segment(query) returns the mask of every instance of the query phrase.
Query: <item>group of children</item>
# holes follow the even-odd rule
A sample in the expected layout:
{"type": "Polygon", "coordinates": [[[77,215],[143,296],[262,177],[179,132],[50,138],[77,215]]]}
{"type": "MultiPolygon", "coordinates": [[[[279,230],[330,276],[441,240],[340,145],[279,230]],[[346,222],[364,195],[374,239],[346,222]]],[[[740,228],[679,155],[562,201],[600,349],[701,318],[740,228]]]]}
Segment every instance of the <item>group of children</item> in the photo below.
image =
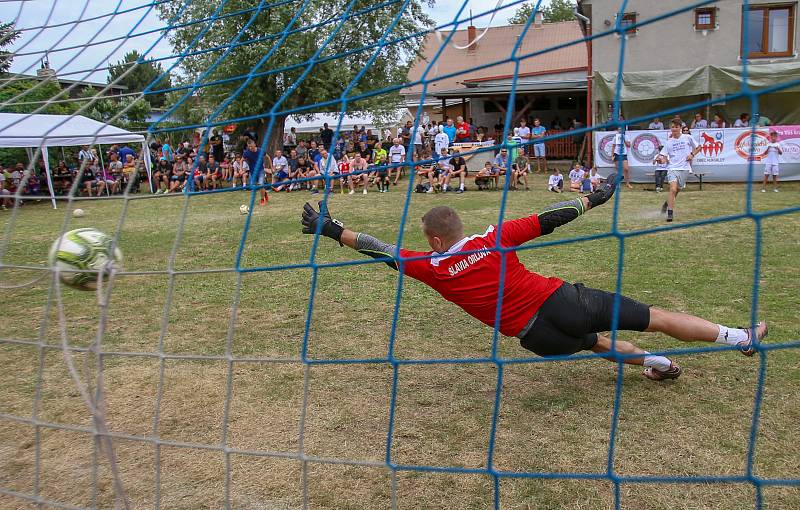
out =
{"type": "MultiPolygon", "coordinates": [[[[602,178],[597,172],[597,167],[592,167],[590,170],[584,167],[582,163],[578,162],[574,162],[573,167],[568,174],[569,184],[566,190],[574,192],[590,193],[596,190],[600,184],[602,178]]],[[[553,168],[552,173],[549,177],[547,187],[548,191],[559,193],[563,192],[564,188],[564,179],[558,168],[553,168]]]]}

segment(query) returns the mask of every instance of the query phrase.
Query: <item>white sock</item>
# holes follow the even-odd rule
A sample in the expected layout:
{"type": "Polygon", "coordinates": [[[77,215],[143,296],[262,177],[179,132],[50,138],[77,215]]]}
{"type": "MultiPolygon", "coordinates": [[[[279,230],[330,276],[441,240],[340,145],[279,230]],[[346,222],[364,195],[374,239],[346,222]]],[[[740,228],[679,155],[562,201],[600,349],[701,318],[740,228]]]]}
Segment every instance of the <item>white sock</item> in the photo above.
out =
{"type": "Polygon", "coordinates": [[[736,345],[743,341],[747,341],[749,337],[748,333],[745,329],[735,328],[729,328],[722,325],[718,325],[719,329],[718,338],[714,341],[717,343],[731,345],[736,345]]]}
{"type": "Polygon", "coordinates": [[[646,351],[645,350],[646,356],[645,354],[643,365],[646,367],[652,367],[658,370],[663,371],[668,371],[672,365],[671,361],[667,358],[663,356],[653,355],[646,351]]]}
{"type": "Polygon", "coordinates": [[[460,186],[460,190],[462,190],[463,192],[465,185],[464,187],[464,183],[461,183],[460,186]]]}

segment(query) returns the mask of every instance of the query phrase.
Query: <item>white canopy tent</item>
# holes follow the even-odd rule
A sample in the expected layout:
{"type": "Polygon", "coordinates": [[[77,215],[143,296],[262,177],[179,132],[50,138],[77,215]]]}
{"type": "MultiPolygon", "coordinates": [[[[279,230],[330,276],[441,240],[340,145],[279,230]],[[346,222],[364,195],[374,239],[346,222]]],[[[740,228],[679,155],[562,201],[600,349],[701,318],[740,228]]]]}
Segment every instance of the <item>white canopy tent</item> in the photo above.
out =
{"type": "Polygon", "coordinates": [[[151,187],[152,183],[150,154],[146,144],[145,137],[108,124],[77,115],[18,114],[14,113],[0,113],[0,147],[41,148],[53,207],[56,208],[52,179],[48,158],[48,147],[57,147],[102,144],[141,143],[145,166],[151,187]]]}
{"type": "MultiPolygon", "coordinates": [[[[368,114],[345,114],[342,119],[340,130],[345,131],[352,130],[355,125],[360,127],[363,126],[367,129],[375,130],[387,127],[395,127],[400,124],[413,119],[408,109],[404,108],[395,111],[391,118],[379,120],[368,114]]],[[[284,132],[288,133],[294,127],[297,133],[318,133],[321,128],[327,123],[330,129],[335,130],[339,124],[340,113],[336,112],[334,113],[315,113],[311,119],[303,118],[299,121],[292,116],[287,117],[285,123],[284,132]]]]}

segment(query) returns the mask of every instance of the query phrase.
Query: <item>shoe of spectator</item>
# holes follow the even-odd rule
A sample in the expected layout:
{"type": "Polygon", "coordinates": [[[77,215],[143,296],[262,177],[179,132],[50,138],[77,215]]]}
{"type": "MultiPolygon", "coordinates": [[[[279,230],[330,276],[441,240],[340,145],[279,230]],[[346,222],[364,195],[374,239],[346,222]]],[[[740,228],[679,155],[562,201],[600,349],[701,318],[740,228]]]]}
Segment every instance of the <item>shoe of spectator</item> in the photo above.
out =
{"type": "Polygon", "coordinates": [[[432,188],[428,188],[430,189],[426,190],[426,193],[431,194],[429,193],[434,193],[434,189],[432,188]]]}
{"type": "Polygon", "coordinates": [[[778,187],[777,189],[776,187],[774,190],[775,193],[778,193],[779,191],[778,187]]]}
{"type": "Polygon", "coordinates": [[[761,190],[762,193],[765,193],[766,191],[765,187],[764,189],[763,187],[761,190]]]}
{"type": "Polygon", "coordinates": [[[464,190],[460,189],[459,189],[455,191],[455,193],[460,194],[464,192],[464,190]]]}

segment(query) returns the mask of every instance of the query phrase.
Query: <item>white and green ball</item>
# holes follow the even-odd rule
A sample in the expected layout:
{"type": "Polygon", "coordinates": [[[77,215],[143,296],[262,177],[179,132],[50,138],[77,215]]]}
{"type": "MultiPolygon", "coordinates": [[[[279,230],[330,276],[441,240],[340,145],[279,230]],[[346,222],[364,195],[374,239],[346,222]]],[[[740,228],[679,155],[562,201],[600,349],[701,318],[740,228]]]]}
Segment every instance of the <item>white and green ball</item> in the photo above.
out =
{"type": "Polygon", "coordinates": [[[49,252],[49,262],[51,266],[60,270],[60,278],[63,283],[71,287],[82,290],[92,290],[96,288],[99,271],[107,270],[110,263],[119,268],[122,261],[122,252],[117,248],[112,249],[113,239],[103,232],[94,228],[81,228],[67,232],[54,242],[49,252]]]}
{"type": "Polygon", "coordinates": [[[242,204],[239,209],[240,213],[240,214],[245,215],[249,213],[250,211],[249,207],[245,204],[242,204]]]}

